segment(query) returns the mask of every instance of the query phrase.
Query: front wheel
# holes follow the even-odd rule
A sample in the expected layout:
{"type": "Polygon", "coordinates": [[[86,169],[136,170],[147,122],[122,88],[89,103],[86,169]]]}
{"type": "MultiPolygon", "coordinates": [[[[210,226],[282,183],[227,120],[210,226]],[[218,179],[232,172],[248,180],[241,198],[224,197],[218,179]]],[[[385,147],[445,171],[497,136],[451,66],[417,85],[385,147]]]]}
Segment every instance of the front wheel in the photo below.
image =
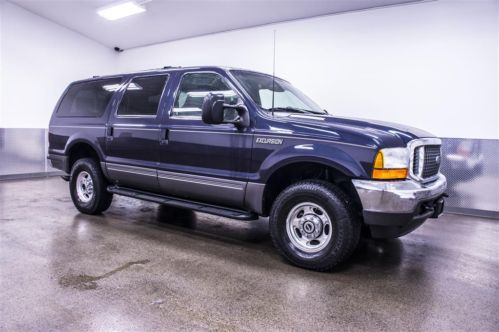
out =
{"type": "Polygon", "coordinates": [[[288,187],[279,195],[273,205],[270,215],[270,232],[274,244],[282,255],[293,264],[305,268],[321,271],[330,270],[347,259],[355,249],[359,240],[361,225],[352,210],[350,199],[339,188],[328,182],[319,180],[304,180],[288,187]]]}
{"type": "Polygon", "coordinates": [[[75,162],[74,166],[72,168],[69,186],[72,200],[76,208],[81,212],[87,214],[98,214],[108,209],[112,201],[112,194],[107,192],[107,183],[98,163],[94,159],[84,158],[75,162]]]}

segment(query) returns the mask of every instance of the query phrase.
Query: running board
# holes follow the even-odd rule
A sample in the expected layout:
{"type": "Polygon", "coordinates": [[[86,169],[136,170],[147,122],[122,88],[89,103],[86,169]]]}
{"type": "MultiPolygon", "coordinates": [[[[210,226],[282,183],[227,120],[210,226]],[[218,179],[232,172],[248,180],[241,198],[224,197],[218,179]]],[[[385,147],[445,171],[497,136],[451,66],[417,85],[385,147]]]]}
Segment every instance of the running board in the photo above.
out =
{"type": "Polygon", "coordinates": [[[183,199],[157,194],[145,192],[113,185],[107,187],[107,191],[111,193],[161,204],[174,207],[182,208],[224,217],[241,220],[258,220],[258,215],[254,213],[246,211],[234,209],[183,199]]]}

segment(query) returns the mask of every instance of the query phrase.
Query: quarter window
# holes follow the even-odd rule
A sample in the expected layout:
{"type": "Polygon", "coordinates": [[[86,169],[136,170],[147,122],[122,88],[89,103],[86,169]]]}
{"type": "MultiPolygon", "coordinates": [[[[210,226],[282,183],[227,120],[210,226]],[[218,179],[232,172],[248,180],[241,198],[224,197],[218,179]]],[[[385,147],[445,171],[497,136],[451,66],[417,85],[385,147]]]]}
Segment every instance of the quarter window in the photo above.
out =
{"type": "Polygon", "coordinates": [[[154,76],[135,78],[129,83],[121,101],[117,113],[118,116],[153,116],[157,114],[158,107],[167,77],[166,75],[162,75],[158,76],[154,76]]]}
{"type": "Polygon", "coordinates": [[[229,86],[221,75],[214,73],[188,73],[183,76],[177,93],[173,109],[171,115],[172,118],[190,119],[201,119],[202,110],[201,109],[204,97],[209,93],[223,94],[225,97],[225,103],[235,105],[239,103],[240,99],[236,93],[229,86]]]}
{"type": "Polygon", "coordinates": [[[62,100],[57,112],[57,115],[61,117],[101,117],[104,113],[114,92],[120,86],[121,78],[114,78],[112,79],[100,80],[88,82],[76,83],[71,85],[62,100]]]}

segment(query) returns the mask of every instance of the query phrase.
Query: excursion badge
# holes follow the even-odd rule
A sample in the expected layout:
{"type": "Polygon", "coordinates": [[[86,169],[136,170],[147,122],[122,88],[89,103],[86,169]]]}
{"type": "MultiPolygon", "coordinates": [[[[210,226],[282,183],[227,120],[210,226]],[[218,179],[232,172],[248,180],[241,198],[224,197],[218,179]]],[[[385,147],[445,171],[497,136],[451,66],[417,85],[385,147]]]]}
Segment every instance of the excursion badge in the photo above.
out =
{"type": "Polygon", "coordinates": [[[283,143],[283,139],[277,138],[259,137],[257,137],[255,142],[258,144],[267,144],[278,145],[282,145],[283,143]]]}

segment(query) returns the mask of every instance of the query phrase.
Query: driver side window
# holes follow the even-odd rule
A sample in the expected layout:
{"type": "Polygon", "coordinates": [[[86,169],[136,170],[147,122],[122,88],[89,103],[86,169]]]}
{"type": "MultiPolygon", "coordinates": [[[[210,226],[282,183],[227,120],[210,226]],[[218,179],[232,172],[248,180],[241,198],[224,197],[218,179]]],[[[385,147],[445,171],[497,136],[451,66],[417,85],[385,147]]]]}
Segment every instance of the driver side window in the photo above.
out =
{"type": "Polygon", "coordinates": [[[180,119],[188,119],[201,120],[201,109],[204,97],[209,93],[222,94],[224,95],[226,104],[236,105],[240,102],[239,97],[228,85],[223,77],[215,73],[188,73],[183,76],[179,87],[177,93],[174,105],[170,115],[171,118],[180,119]]]}

